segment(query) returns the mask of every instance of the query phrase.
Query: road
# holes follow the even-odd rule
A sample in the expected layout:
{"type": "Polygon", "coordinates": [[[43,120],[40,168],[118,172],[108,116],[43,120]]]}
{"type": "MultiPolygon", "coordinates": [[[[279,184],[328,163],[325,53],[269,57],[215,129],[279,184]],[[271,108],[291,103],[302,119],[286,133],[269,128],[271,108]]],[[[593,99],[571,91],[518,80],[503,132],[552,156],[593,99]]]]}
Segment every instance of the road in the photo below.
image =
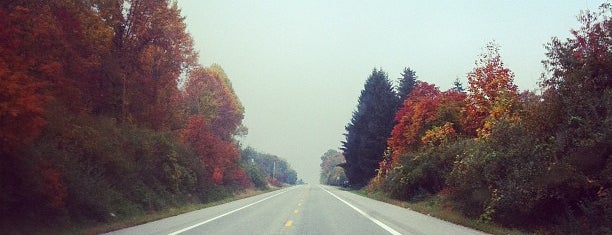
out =
{"type": "Polygon", "coordinates": [[[113,232],[109,234],[179,234],[183,235],[192,234],[230,234],[234,235],[245,234],[485,234],[478,231],[447,222],[403,208],[374,200],[328,186],[314,185],[300,185],[283,189],[180,215],[113,232]]]}

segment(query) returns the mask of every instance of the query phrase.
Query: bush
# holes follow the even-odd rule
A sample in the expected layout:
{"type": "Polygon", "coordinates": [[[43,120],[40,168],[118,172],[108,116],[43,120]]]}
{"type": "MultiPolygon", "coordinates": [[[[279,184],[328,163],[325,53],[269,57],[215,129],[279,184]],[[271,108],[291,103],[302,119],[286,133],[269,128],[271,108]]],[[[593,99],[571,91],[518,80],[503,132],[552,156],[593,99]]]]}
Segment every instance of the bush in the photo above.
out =
{"type": "Polygon", "coordinates": [[[267,176],[265,172],[255,164],[253,163],[244,162],[243,161],[242,166],[246,171],[252,182],[255,187],[262,190],[268,189],[267,176]]]}
{"type": "Polygon", "coordinates": [[[111,118],[95,117],[83,115],[72,116],[62,115],[61,108],[53,107],[61,111],[48,113],[48,126],[27,152],[28,158],[42,166],[47,165],[58,172],[58,180],[66,190],[65,209],[74,218],[78,220],[109,221],[113,217],[111,213],[117,216],[125,216],[143,212],[161,210],[175,205],[188,198],[189,194],[197,192],[194,188],[203,186],[202,178],[197,178],[197,173],[202,171],[200,161],[186,148],[177,142],[170,134],[157,132],[131,125],[119,125],[111,118]]]}
{"type": "Polygon", "coordinates": [[[383,180],[382,189],[393,197],[401,199],[412,200],[416,200],[424,196],[437,193],[446,186],[446,179],[451,170],[456,157],[461,154],[465,146],[465,140],[460,140],[448,144],[426,147],[417,152],[413,152],[400,157],[399,164],[391,169],[383,180]]]}
{"type": "Polygon", "coordinates": [[[551,153],[547,144],[539,142],[518,124],[503,121],[496,124],[487,138],[470,140],[466,146],[464,153],[455,162],[451,173],[447,181],[451,190],[451,197],[466,215],[477,217],[485,221],[493,220],[508,225],[527,225],[542,222],[543,216],[551,216],[537,210],[546,204],[548,194],[542,184],[542,179],[546,179],[548,160],[551,153]]]}

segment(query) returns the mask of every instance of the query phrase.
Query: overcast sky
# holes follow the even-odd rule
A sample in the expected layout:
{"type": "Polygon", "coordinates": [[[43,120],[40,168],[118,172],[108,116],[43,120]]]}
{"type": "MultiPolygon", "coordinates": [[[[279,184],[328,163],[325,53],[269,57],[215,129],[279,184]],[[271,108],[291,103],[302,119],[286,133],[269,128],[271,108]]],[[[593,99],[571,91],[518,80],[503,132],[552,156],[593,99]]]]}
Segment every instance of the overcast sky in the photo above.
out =
{"type": "Polygon", "coordinates": [[[576,15],[582,10],[595,10],[603,1],[588,0],[536,1],[458,1],[317,1],[313,0],[297,1],[280,0],[276,1],[179,0],[189,33],[194,37],[196,49],[200,52],[200,64],[207,66],[216,63],[222,66],[230,79],[237,94],[245,108],[244,124],[249,128],[249,134],[242,141],[260,151],[277,155],[288,160],[301,178],[310,183],[318,182],[320,156],[329,149],[339,149],[345,126],[350,120],[365,81],[373,68],[382,68],[395,81],[405,67],[411,67],[421,80],[435,84],[445,91],[457,77],[466,85],[466,75],[474,66],[475,61],[487,42],[494,40],[501,46],[502,61],[515,73],[515,82],[521,90],[535,90],[543,69],[541,62],[545,57],[544,45],[554,36],[565,38],[570,36],[569,30],[577,27],[576,15]]]}

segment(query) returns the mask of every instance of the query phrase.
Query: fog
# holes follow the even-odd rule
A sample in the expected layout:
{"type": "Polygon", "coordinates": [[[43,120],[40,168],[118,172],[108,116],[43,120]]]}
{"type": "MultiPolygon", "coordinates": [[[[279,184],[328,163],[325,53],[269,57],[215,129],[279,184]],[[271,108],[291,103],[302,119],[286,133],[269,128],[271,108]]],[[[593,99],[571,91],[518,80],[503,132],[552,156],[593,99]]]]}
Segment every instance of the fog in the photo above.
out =
{"type": "Polygon", "coordinates": [[[345,126],[349,121],[364,83],[373,68],[381,68],[395,81],[406,66],[412,68],[420,79],[437,85],[444,90],[449,88],[457,77],[466,85],[465,74],[474,67],[474,62],[487,42],[494,40],[501,46],[502,59],[515,75],[515,82],[521,90],[534,90],[544,69],[540,61],[546,58],[544,45],[554,36],[564,38],[570,35],[569,29],[577,26],[576,16],[583,9],[595,10],[602,1],[560,1],[553,4],[549,1],[439,1],[434,3],[423,1],[179,1],[188,30],[194,38],[195,47],[200,53],[200,62],[205,65],[216,63],[222,66],[229,77],[245,109],[244,125],[248,127],[250,133],[241,139],[242,143],[253,147],[259,151],[277,155],[288,160],[301,178],[310,183],[318,182],[320,157],[327,149],[339,149],[345,126]]]}

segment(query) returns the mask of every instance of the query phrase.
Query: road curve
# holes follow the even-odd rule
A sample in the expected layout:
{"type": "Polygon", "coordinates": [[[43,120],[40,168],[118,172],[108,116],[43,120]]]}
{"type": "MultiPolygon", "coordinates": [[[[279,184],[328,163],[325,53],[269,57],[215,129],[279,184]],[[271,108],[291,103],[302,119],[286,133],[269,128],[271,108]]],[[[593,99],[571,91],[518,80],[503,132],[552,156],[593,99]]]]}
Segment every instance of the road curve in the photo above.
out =
{"type": "Polygon", "coordinates": [[[307,234],[427,234],[485,234],[481,232],[447,222],[400,207],[363,197],[350,192],[339,190],[333,187],[317,185],[301,185],[259,195],[204,209],[112,232],[108,234],[182,234],[307,234]]]}

